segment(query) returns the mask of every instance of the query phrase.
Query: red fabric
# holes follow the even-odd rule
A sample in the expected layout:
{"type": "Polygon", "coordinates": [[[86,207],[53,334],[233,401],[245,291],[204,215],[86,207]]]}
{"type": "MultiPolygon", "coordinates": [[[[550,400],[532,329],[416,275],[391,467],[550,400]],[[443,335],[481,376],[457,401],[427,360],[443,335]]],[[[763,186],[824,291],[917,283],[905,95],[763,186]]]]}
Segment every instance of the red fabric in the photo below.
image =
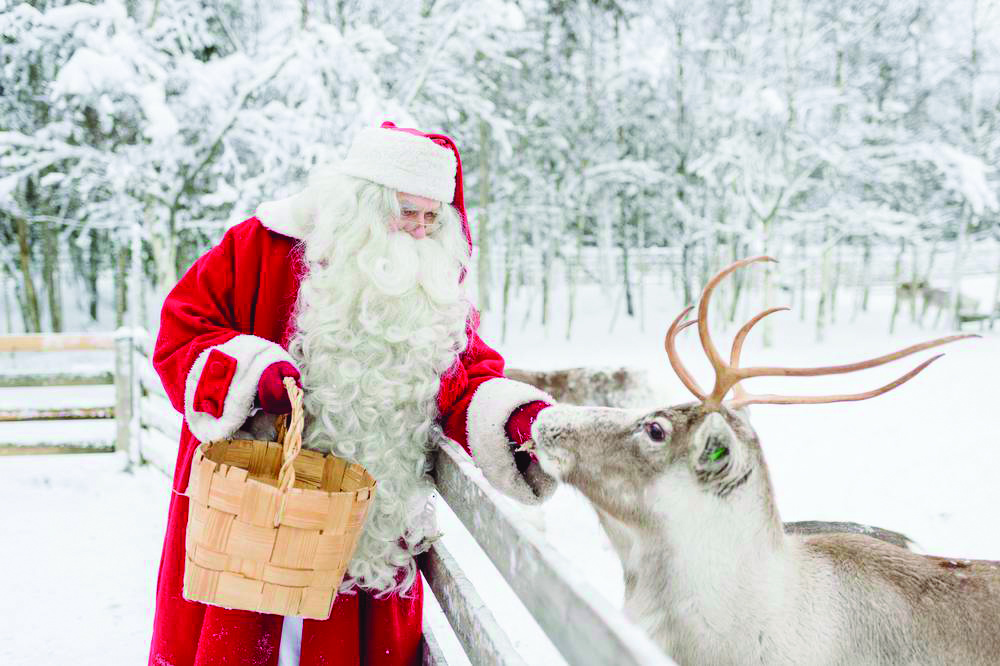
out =
{"type": "MultiPolygon", "coordinates": [[[[255,217],[230,229],[218,245],[197,261],[178,283],[164,303],[153,362],[174,407],[183,413],[185,382],[194,360],[207,348],[221,344],[239,334],[250,334],[287,347],[291,314],[298,292],[302,267],[297,241],[266,229],[255,217]]],[[[221,609],[184,600],[181,596],[188,500],[180,494],[187,488],[192,456],[199,443],[184,423],[174,472],[172,497],[157,585],[157,597],[149,664],[179,666],[237,664],[276,665],[281,617],[221,609]]],[[[415,598],[375,600],[363,595],[338,599],[333,616],[324,622],[304,622],[302,666],[321,664],[395,666],[412,663],[421,632],[420,590],[415,598]],[[331,653],[334,645],[350,645],[360,636],[358,652],[342,651],[331,653]],[[367,654],[370,659],[363,663],[348,655],[367,654]],[[357,612],[350,610],[350,603],[359,603],[357,612]]],[[[473,312],[469,325],[469,345],[457,364],[442,377],[438,401],[445,433],[467,449],[466,413],[473,394],[483,381],[502,376],[504,363],[500,355],[481,341],[476,333],[478,319],[473,312]]]]}
{"type": "MultiPolygon", "coordinates": [[[[534,401],[520,407],[512,413],[505,427],[505,431],[509,440],[516,446],[520,446],[531,439],[531,427],[540,412],[551,405],[543,401],[534,401]]],[[[537,457],[532,451],[513,451],[516,468],[523,473],[537,457]]]]}
{"type": "Polygon", "coordinates": [[[237,366],[236,359],[214,348],[208,356],[202,378],[195,393],[192,406],[195,411],[207,413],[218,419],[222,414],[224,402],[237,366]]]}
{"type": "Polygon", "coordinates": [[[286,360],[270,364],[263,372],[258,382],[257,397],[262,410],[272,414],[286,414],[291,412],[291,405],[287,390],[282,382],[285,377],[291,377],[298,381],[301,376],[297,368],[286,360]]]}
{"type": "Polygon", "coordinates": [[[506,425],[506,433],[509,439],[517,445],[521,445],[531,439],[531,426],[536,419],[540,411],[552,405],[543,401],[535,401],[530,403],[523,405],[512,413],[506,425]]]}

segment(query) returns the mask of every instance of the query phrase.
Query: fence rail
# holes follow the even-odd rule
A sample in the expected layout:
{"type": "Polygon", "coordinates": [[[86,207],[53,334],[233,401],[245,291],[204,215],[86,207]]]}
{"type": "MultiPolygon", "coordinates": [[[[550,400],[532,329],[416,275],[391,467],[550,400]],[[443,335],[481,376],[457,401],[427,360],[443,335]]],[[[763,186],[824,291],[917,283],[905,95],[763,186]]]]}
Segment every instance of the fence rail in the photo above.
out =
{"type": "Polygon", "coordinates": [[[115,420],[117,434],[113,437],[99,437],[91,434],[64,441],[44,435],[29,443],[6,441],[0,441],[0,455],[23,454],[85,452],[102,452],[128,449],[131,441],[129,427],[132,411],[130,402],[132,330],[122,329],[113,334],[74,333],[29,335],[0,335],[0,353],[84,351],[100,351],[111,350],[115,352],[115,371],[93,370],[48,373],[35,371],[21,371],[7,372],[0,376],[0,388],[58,386],[115,385],[115,405],[106,406],[0,409],[0,423],[22,422],[92,420],[115,420]]]}
{"type": "Polygon", "coordinates": [[[14,371],[5,371],[0,377],[0,388],[51,386],[109,385],[114,383],[114,372],[103,370],[60,372],[53,373],[32,371],[14,371]]]}

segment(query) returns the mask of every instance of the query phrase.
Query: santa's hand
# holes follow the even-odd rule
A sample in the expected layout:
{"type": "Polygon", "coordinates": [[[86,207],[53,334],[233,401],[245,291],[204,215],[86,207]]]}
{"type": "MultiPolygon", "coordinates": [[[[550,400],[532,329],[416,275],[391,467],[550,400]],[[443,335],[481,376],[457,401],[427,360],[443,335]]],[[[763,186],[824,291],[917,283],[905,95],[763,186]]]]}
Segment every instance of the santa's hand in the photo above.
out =
{"type": "Polygon", "coordinates": [[[522,473],[527,469],[532,462],[537,461],[536,455],[525,446],[531,439],[531,427],[541,411],[551,406],[548,402],[541,401],[536,401],[523,405],[515,410],[508,420],[505,428],[508,439],[512,442],[511,448],[518,471],[522,473]]]}
{"type": "Polygon", "coordinates": [[[287,414],[292,410],[288,395],[283,383],[284,377],[292,377],[301,386],[299,369],[287,361],[280,361],[270,364],[263,372],[258,382],[257,398],[261,408],[265,411],[272,414],[287,414]]]}

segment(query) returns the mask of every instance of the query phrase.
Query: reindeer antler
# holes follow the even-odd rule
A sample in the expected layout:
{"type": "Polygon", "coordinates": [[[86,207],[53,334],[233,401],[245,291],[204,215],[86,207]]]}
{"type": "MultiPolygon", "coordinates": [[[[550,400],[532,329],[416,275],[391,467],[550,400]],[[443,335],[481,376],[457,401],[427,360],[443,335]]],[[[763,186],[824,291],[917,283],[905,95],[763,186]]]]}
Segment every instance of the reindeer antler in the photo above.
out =
{"type": "Polygon", "coordinates": [[[697,320],[680,323],[693,308],[688,306],[673,322],[666,335],[665,346],[671,365],[685,386],[709,407],[720,406],[730,390],[734,390],[734,399],[727,404],[735,409],[750,404],[814,404],[868,399],[885,393],[910,380],[943,354],[932,357],[889,384],[862,393],[815,396],[786,396],[770,394],[755,395],[746,393],[739,385],[740,380],[762,376],[813,376],[848,373],[879,366],[924,350],[962,339],[979,336],[972,334],[947,336],[911,346],[883,356],[845,365],[807,368],[763,367],[739,368],[738,364],[744,340],[752,328],[765,317],[788,308],[784,307],[773,308],[763,311],[747,322],[735,336],[728,364],[720,355],[711,338],[708,327],[708,308],[713,291],[723,278],[738,269],[757,262],[774,262],[773,257],[761,256],[735,262],[717,273],[705,286],[699,303],[697,320]],[[679,332],[697,323],[701,344],[715,372],[715,383],[710,394],[705,393],[682,364],[675,347],[675,339],[679,332]]]}

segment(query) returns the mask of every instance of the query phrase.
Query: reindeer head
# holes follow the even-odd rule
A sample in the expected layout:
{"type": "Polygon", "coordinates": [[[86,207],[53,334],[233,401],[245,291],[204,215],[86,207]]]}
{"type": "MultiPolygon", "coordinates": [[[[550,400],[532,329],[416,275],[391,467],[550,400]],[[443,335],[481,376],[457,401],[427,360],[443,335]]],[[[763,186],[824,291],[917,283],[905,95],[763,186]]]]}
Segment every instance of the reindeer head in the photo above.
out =
{"type": "Polygon", "coordinates": [[[648,522],[655,510],[658,482],[665,482],[674,491],[699,492],[724,500],[751,479],[769,489],[766,470],[753,477],[754,471],[763,469],[763,460],[756,435],[743,414],[724,406],[709,411],[699,402],[649,411],[557,405],[541,412],[532,430],[536,451],[542,468],[552,476],[579,489],[598,508],[629,526],[637,527],[648,522]]]}
{"type": "Polygon", "coordinates": [[[878,396],[908,381],[940,356],[933,357],[891,383],[863,393],[819,396],[751,395],[738,385],[744,379],[762,376],[811,376],[846,373],[877,366],[972,335],[955,335],[915,345],[890,354],[847,365],[809,368],[738,367],[742,344],[750,330],[764,317],[786,308],[768,309],[750,320],[736,334],[727,363],[718,352],[708,331],[708,307],[713,290],[726,275],[748,264],[774,259],[759,257],[738,261],[716,274],[703,289],[696,321],[680,323],[692,308],[685,309],[671,324],[664,344],[673,370],[700,401],[646,412],[616,409],[557,406],[542,411],[531,432],[542,468],[551,475],[580,489],[597,508],[635,528],[647,523],[652,514],[700,511],[711,508],[758,512],[778,526],[768,474],[759,442],[742,407],[752,404],[799,404],[862,400],[878,396]],[[712,392],[703,391],[681,362],[674,345],[678,332],[697,323],[701,344],[716,373],[712,392]]]}

